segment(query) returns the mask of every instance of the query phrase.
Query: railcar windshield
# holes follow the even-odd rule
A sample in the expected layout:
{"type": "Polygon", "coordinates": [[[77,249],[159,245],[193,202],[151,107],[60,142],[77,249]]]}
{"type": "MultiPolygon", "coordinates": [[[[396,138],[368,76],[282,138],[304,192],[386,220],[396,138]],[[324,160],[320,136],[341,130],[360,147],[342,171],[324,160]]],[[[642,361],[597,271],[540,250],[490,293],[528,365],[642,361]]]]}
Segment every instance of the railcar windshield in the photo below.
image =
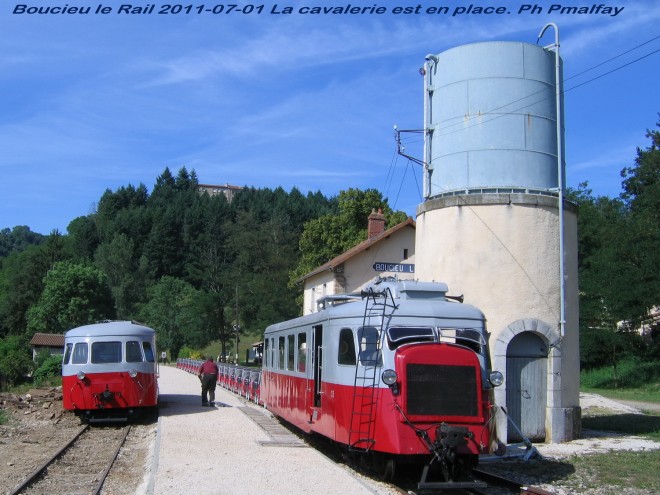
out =
{"type": "Polygon", "coordinates": [[[85,342],[80,342],[75,344],[72,361],[72,364],[87,364],[88,356],[88,344],[85,342]]]}
{"type": "Polygon", "coordinates": [[[434,342],[436,341],[461,345],[469,348],[478,353],[482,354],[486,352],[486,341],[482,330],[477,328],[438,328],[437,330],[431,327],[401,326],[394,326],[387,329],[387,339],[388,347],[393,350],[407,343],[428,342],[434,342]]]}
{"type": "Polygon", "coordinates": [[[432,327],[391,327],[387,329],[388,345],[392,351],[404,343],[416,342],[435,341],[435,334],[432,327]]]}
{"type": "Polygon", "coordinates": [[[487,343],[481,330],[474,328],[440,328],[438,329],[440,341],[445,342],[453,343],[465,346],[479,353],[484,353],[487,343]]]}
{"type": "Polygon", "coordinates": [[[92,343],[91,362],[95,364],[120,363],[122,355],[121,352],[121,342],[115,341],[110,342],[96,342],[92,343]]]}
{"type": "Polygon", "coordinates": [[[140,346],[138,341],[127,341],[126,344],[126,362],[143,362],[140,346]]]}

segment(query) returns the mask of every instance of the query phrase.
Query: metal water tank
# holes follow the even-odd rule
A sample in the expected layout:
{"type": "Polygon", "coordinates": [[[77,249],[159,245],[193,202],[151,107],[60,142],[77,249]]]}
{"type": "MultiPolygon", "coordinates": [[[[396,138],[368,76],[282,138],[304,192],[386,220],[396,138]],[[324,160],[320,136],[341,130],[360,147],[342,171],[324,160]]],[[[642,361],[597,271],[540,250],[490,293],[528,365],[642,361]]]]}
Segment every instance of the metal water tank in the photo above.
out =
{"type": "Polygon", "coordinates": [[[540,46],[526,43],[497,41],[463,45],[426,57],[425,72],[425,127],[431,131],[426,140],[425,161],[427,165],[427,194],[432,197],[460,191],[478,192],[482,189],[521,189],[546,191],[556,189],[558,184],[557,149],[555,53],[540,46]]]}

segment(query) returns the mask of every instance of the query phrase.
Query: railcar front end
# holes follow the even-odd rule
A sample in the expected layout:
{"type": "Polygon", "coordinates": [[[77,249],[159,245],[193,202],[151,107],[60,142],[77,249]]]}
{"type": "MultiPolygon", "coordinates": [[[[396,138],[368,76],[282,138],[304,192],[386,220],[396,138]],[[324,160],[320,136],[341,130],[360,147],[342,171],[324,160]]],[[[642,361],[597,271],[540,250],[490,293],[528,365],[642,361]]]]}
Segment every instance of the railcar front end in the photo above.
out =
{"type": "Polygon", "coordinates": [[[119,420],[124,421],[137,418],[147,413],[155,413],[158,403],[157,365],[156,361],[155,334],[154,330],[131,322],[106,322],[74,328],[66,333],[62,375],[63,407],[72,411],[84,421],[108,421],[119,420]]]}

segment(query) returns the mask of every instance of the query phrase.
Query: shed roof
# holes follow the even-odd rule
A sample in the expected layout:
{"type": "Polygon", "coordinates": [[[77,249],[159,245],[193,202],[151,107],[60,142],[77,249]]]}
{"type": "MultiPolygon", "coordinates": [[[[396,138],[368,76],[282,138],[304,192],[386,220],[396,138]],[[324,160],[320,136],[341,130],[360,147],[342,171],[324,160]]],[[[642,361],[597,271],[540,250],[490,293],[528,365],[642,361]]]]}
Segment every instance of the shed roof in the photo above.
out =
{"type": "Polygon", "coordinates": [[[55,334],[35,333],[30,342],[30,345],[34,346],[57,347],[64,347],[64,335],[60,334],[55,334]]]}

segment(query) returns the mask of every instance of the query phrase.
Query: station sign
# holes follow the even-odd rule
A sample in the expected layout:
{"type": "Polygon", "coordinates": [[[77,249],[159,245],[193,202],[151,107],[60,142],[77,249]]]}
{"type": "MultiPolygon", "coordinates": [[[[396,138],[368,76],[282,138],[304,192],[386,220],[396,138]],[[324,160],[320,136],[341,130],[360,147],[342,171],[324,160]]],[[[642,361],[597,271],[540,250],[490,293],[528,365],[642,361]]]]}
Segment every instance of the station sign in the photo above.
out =
{"type": "Polygon", "coordinates": [[[378,272],[385,272],[408,273],[414,273],[415,264],[395,263],[377,262],[373,264],[373,269],[378,272]]]}

